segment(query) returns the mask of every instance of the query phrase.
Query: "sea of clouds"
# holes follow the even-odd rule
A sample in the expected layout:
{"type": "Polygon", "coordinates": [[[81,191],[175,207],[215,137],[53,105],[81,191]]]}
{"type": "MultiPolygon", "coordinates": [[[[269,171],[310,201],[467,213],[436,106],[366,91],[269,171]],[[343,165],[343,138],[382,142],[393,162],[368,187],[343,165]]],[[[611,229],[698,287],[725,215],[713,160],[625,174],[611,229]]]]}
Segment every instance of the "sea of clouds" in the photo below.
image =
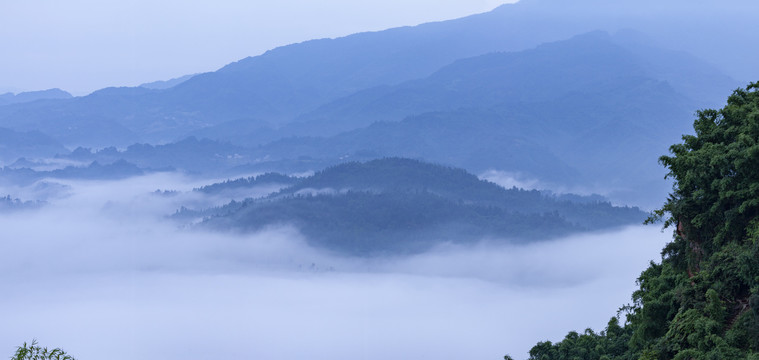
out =
{"type": "MultiPolygon", "coordinates": [[[[45,180],[56,185],[56,194],[45,193],[46,207],[0,215],[0,320],[0,356],[11,356],[17,346],[36,338],[43,346],[61,347],[79,359],[191,359],[501,359],[506,352],[520,360],[537,341],[559,341],[569,330],[602,329],[619,307],[629,302],[637,277],[651,260],[658,260],[660,250],[671,237],[657,226],[635,226],[610,232],[585,234],[531,244],[511,245],[490,238],[475,246],[442,245],[430,252],[412,256],[364,259],[347,257],[310,247],[294,227],[275,227],[253,234],[213,233],[166,218],[184,204],[220,204],[229,199],[208,198],[190,189],[208,183],[167,172],[115,182],[45,180]],[[180,191],[170,196],[153,193],[158,189],[180,191]]],[[[35,186],[0,190],[33,201],[35,186]]],[[[272,188],[251,191],[251,196],[262,196],[272,188]]]]}

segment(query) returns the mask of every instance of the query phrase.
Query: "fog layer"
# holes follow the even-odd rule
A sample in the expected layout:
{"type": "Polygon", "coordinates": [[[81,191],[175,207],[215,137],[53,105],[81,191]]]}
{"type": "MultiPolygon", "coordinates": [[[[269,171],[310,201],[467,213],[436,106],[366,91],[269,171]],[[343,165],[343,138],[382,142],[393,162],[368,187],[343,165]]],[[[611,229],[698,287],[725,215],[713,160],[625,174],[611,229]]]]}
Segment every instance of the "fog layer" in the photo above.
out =
{"type": "Polygon", "coordinates": [[[181,359],[232,358],[279,359],[385,359],[389,358],[470,359],[499,359],[507,352],[520,359],[539,340],[558,340],[570,330],[601,329],[618,308],[628,302],[637,276],[650,260],[654,260],[669,236],[657,227],[638,227],[524,245],[492,245],[487,239],[474,248],[443,244],[434,251],[410,257],[365,260],[335,256],[307,247],[297,229],[281,227],[246,236],[203,232],[181,228],[164,218],[184,202],[200,196],[186,192],[170,197],[151,193],[157,189],[189,190],[200,184],[169,173],[116,182],[65,182],[57,196],[46,195],[49,204],[41,209],[7,214],[1,216],[0,283],[4,296],[0,298],[0,352],[10,356],[17,345],[36,337],[43,345],[60,346],[80,359],[181,359]]]}

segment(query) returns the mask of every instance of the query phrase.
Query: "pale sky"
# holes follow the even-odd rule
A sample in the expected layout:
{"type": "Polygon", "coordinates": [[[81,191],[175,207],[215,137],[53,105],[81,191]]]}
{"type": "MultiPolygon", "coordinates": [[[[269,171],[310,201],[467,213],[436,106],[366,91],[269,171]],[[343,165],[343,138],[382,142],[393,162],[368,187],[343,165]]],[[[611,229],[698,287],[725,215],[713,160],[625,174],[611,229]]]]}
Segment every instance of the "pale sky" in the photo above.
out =
{"type": "Polygon", "coordinates": [[[0,5],[0,93],[36,90],[58,87],[79,96],[107,86],[132,86],[151,81],[168,79],[191,73],[213,71],[226,64],[248,56],[254,56],[277,46],[318,38],[343,36],[353,33],[455,18],[488,11],[504,3],[513,3],[517,0],[286,0],[271,1],[251,0],[141,0],[119,1],[89,0],[1,0],[0,5]]]}

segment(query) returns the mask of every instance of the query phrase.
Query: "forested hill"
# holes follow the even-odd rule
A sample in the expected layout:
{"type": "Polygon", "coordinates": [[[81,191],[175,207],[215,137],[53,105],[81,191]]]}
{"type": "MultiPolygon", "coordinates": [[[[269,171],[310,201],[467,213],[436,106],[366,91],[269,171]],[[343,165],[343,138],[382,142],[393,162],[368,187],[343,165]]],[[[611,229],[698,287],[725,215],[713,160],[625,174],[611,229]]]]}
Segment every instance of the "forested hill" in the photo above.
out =
{"type": "Polygon", "coordinates": [[[254,177],[240,178],[219,183],[208,185],[196,189],[194,190],[206,194],[216,194],[233,191],[250,189],[259,186],[276,184],[285,185],[291,185],[298,182],[298,178],[277,173],[269,172],[254,177]]]}
{"type": "Polygon", "coordinates": [[[472,243],[486,238],[510,241],[534,241],[578,232],[611,228],[639,223],[646,217],[638,208],[616,207],[607,202],[595,201],[597,197],[576,199],[546,195],[536,190],[506,189],[458,169],[401,158],[387,158],[363,163],[348,163],[328,168],[309,177],[298,180],[295,184],[265,198],[234,201],[222,207],[200,210],[183,209],[174,216],[178,219],[203,219],[202,226],[218,229],[232,229],[245,232],[259,230],[269,225],[295,225],[313,246],[355,255],[399,254],[423,251],[443,242],[472,243]]]}
{"type": "Polygon", "coordinates": [[[638,278],[639,289],[632,294],[633,304],[622,307],[623,324],[613,317],[605,331],[597,333],[587,329],[582,335],[571,331],[565,339],[555,344],[548,341],[537,344],[530,352],[529,360],[553,360],[576,359],[592,360],[633,359],[656,360],[759,359],[759,82],[737,90],[729,97],[727,106],[719,110],[701,110],[694,124],[695,135],[684,136],[682,143],[671,146],[671,155],[660,157],[675,182],[674,191],[664,205],[650,220],[664,219],[664,225],[674,229],[673,240],[663,249],[661,264],[652,263],[638,278]]]}
{"type": "MultiPolygon", "coordinates": [[[[406,158],[385,158],[366,162],[351,162],[330,167],[298,182],[294,185],[281,191],[279,195],[295,195],[328,189],[337,192],[355,191],[381,193],[393,192],[416,193],[424,192],[462,203],[501,207],[508,210],[529,213],[553,212],[559,208],[554,197],[544,195],[538,190],[507,189],[488,181],[484,181],[462,169],[444,166],[406,158]]],[[[589,227],[594,227],[590,223],[601,219],[590,219],[586,216],[569,211],[563,211],[562,216],[589,227]]],[[[566,204],[575,204],[567,201],[566,204]]]]}

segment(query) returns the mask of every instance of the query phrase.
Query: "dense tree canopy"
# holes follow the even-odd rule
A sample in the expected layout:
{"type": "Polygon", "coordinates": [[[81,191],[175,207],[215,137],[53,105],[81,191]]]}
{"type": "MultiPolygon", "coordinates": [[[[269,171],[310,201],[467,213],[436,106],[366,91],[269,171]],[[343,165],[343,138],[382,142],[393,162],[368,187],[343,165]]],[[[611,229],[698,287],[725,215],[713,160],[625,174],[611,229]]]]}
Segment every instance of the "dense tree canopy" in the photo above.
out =
{"type": "Polygon", "coordinates": [[[203,187],[197,190],[209,194],[217,194],[240,188],[247,189],[270,182],[291,185],[263,198],[233,201],[224,206],[197,211],[183,208],[174,215],[174,219],[192,222],[202,220],[201,225],[218,229],[242,231],[258,231],[268,226],[286,224],[296,226],[312,245],[355,255],[378,255],[422,252],[442,242],[473,243],[485,238],[513,241],[533,241],[562,236],[582,231],[606,229],[638,223],[647,216],[637,208],[614,206],[600,196],[557,195],[544,193],[536,190],[506,189],[494,183],[482,180],[464,170],[405,158],[382,158],[363,163],[351,162],[330,167],[305,178],[295,178],[271,173],[252,178],[233,180],[203,187]]]}
{"type": "Polygon", "coordinates": [[[674,226],[674,240],[663,249],[661,264],[652,263],[638,278],[639,289],[632,296],[633,303],[621,308],[620,313],[625,315],[625,323],[621,326],[615,317],[599,335],[588,329],[582,335],[572,331],[559,343],[541,342],[530,351],[530,360],[597,359],[676,359],[759,359],[759,232],[759,83],[752,83],[745,89],[735,90],[722,110],[700,110],[694,125],[695,135],[685,135],[682,143],[671,146],[671,156],[662,156],[659,161],[669,169],[669,176],[675,181],[673,192],[662,208],[654,212],[649,221],[664,220],[665,226],[674,226]]]}

